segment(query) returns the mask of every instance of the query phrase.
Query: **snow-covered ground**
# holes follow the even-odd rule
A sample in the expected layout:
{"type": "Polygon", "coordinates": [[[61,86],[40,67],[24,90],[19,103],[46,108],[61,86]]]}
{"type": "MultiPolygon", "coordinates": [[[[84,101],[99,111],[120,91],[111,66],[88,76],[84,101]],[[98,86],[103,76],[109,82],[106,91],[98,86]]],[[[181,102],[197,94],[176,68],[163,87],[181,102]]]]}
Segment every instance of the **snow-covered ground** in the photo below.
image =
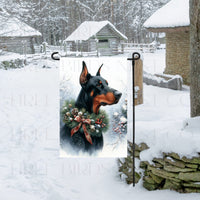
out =
{"type": "Polygon", "coordinates": [[[196,156],[200,149],[199,143],[200,139],[200,118],[189,119],[190,113],[189,88],[185,87],[183,91],[178,91],[150,86],[145,86],[144,91],[144,104],[137,107],[136,110],[136,143],[146,142],[151,148],[141,153],[142,160],[152,160],[153,157],[158,157],[162,156],[162,152],[175,152],[182,156],[196,156]]]}
{"type": "Polygon", "coordinates": [[[165,62],[165,49],[161,50],[159,50],[154,53],[146,53],[142,54],[143,56],[143,70],[147,72],[152,74],[159,73],[163,73],[166,65],[165,62]]]}
{"type": "MultiPolygon", "coordinates": [[[[7,70],[0,70],[0,119],[1,123],[0,130],[0,192],[2,200],[82,200],[86,199],[105,200],[115,199],[118,200],[125,199],[129,200],[133,199],[144,200],[148,199],[171,200],[179,199],[182,200],[195,200],[199,199],[199,194],[180,194],[169,190],[163,191],[156,191],[150,192],[144,189],[141,181],[134,188],[120,180],[117,173],[117,168],[116,159],[108,158],[82,158],[77,159],[69,158],[59,158],[59,139],[58,135],[59,129],[59,63],[48,60],[29,60],[30,64],[23,69],[7,70]]],[[[183,122],[189,115],[189,89],[185,87],[183,91],[177,91],[144,85],[144,104],[136,107],[136,118],[137,142],[144,141],[155,146],[149,153],[143,154],[144,158],[149,158],[152,154],[159,155],[159,148],[163,146],[164,151],[175,148],[174,145],[184,145],[180,142],[188,140],[188,145],[184,143],[186,150],[193,149],[189,152],[194,154],[194,148],[191,144],[191,137],[197,135],[198,126],[198,121],[185,123],[184,131],[181,131],[183,122]],[[190,123],[196,126],[191,135],[191,130],[190,123]],[[167,147],[172,138],[176,141],[167,147]],[[163,145],[156,146],[159,142],[163,145]]],[[[156,54],[144,54],[144,70],[146,65],[150,69],[155,68],[161,71],[163,66],[159,67],[153,64],[152,58],[160,59],[161,56],[159,52],[157,57],[156,54]]],[[[165,63],[161,59],[158,63],[165,63]]]]}

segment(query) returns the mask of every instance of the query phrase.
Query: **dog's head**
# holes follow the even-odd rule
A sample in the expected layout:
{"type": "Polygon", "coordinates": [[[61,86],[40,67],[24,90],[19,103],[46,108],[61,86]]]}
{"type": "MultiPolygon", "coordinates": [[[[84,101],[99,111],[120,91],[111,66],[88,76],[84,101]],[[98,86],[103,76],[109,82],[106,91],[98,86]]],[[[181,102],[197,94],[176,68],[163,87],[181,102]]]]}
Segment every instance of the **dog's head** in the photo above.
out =
{"type": "Polygon", "coordinates": [[[83,62],[83,66],[82,71],[80,75],[80,83],[83,89],[86,93],[88,96],[88,97],[92,103],[92,111],[97,114],[99,110],[100,106],[110,105],[118,103],[118,102],[121,97],[122,93],[108,86],[108,81],[103,78],[102,78],[100,74],[102,65],[100,67],[97,72],[96,76],[92,76],[88,71],[87,67],[84,61],[83,62]]]}

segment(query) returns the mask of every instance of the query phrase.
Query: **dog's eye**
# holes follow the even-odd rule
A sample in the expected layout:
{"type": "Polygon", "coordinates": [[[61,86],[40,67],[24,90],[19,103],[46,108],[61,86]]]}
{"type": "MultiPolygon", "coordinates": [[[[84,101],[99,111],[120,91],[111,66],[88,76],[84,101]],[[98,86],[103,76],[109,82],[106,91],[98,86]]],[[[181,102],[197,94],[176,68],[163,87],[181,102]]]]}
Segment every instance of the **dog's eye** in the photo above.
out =
{"type": "Polygon", "coordinates": [[[98,87],[102,86],[102,81],[99,81],[97,84],[98,87]]]}

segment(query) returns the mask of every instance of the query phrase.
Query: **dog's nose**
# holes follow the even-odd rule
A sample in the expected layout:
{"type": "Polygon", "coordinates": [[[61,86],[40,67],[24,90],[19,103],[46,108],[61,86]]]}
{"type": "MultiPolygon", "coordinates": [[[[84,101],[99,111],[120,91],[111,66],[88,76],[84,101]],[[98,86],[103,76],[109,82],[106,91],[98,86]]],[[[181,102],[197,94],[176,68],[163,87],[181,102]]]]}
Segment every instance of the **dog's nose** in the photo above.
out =
{"type": "Polygon", "coordinates": [[[114,91],[114,95],[117,100],[119,100],[121,97],[122,93],[118,91],[114,91]]]}

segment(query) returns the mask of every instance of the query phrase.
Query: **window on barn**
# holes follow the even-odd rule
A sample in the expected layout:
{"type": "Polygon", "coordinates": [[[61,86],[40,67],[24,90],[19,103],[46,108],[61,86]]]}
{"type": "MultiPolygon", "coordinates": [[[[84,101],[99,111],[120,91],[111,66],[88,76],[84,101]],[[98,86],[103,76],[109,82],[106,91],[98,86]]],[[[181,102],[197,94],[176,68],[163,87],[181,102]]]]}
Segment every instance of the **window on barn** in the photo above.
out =
{"type": "Polygon", "coordinates": [[[104,40],[99,40],[99,43],[103,43],[108,42],[108,39],[102,39],[104,40]]]}
{"type": "Polygon", "coordinates": [[[104,48],[102,49],[109,48],[109,43],[108,39],[100,39],[98,42],[98,48],[104,48]]]}

